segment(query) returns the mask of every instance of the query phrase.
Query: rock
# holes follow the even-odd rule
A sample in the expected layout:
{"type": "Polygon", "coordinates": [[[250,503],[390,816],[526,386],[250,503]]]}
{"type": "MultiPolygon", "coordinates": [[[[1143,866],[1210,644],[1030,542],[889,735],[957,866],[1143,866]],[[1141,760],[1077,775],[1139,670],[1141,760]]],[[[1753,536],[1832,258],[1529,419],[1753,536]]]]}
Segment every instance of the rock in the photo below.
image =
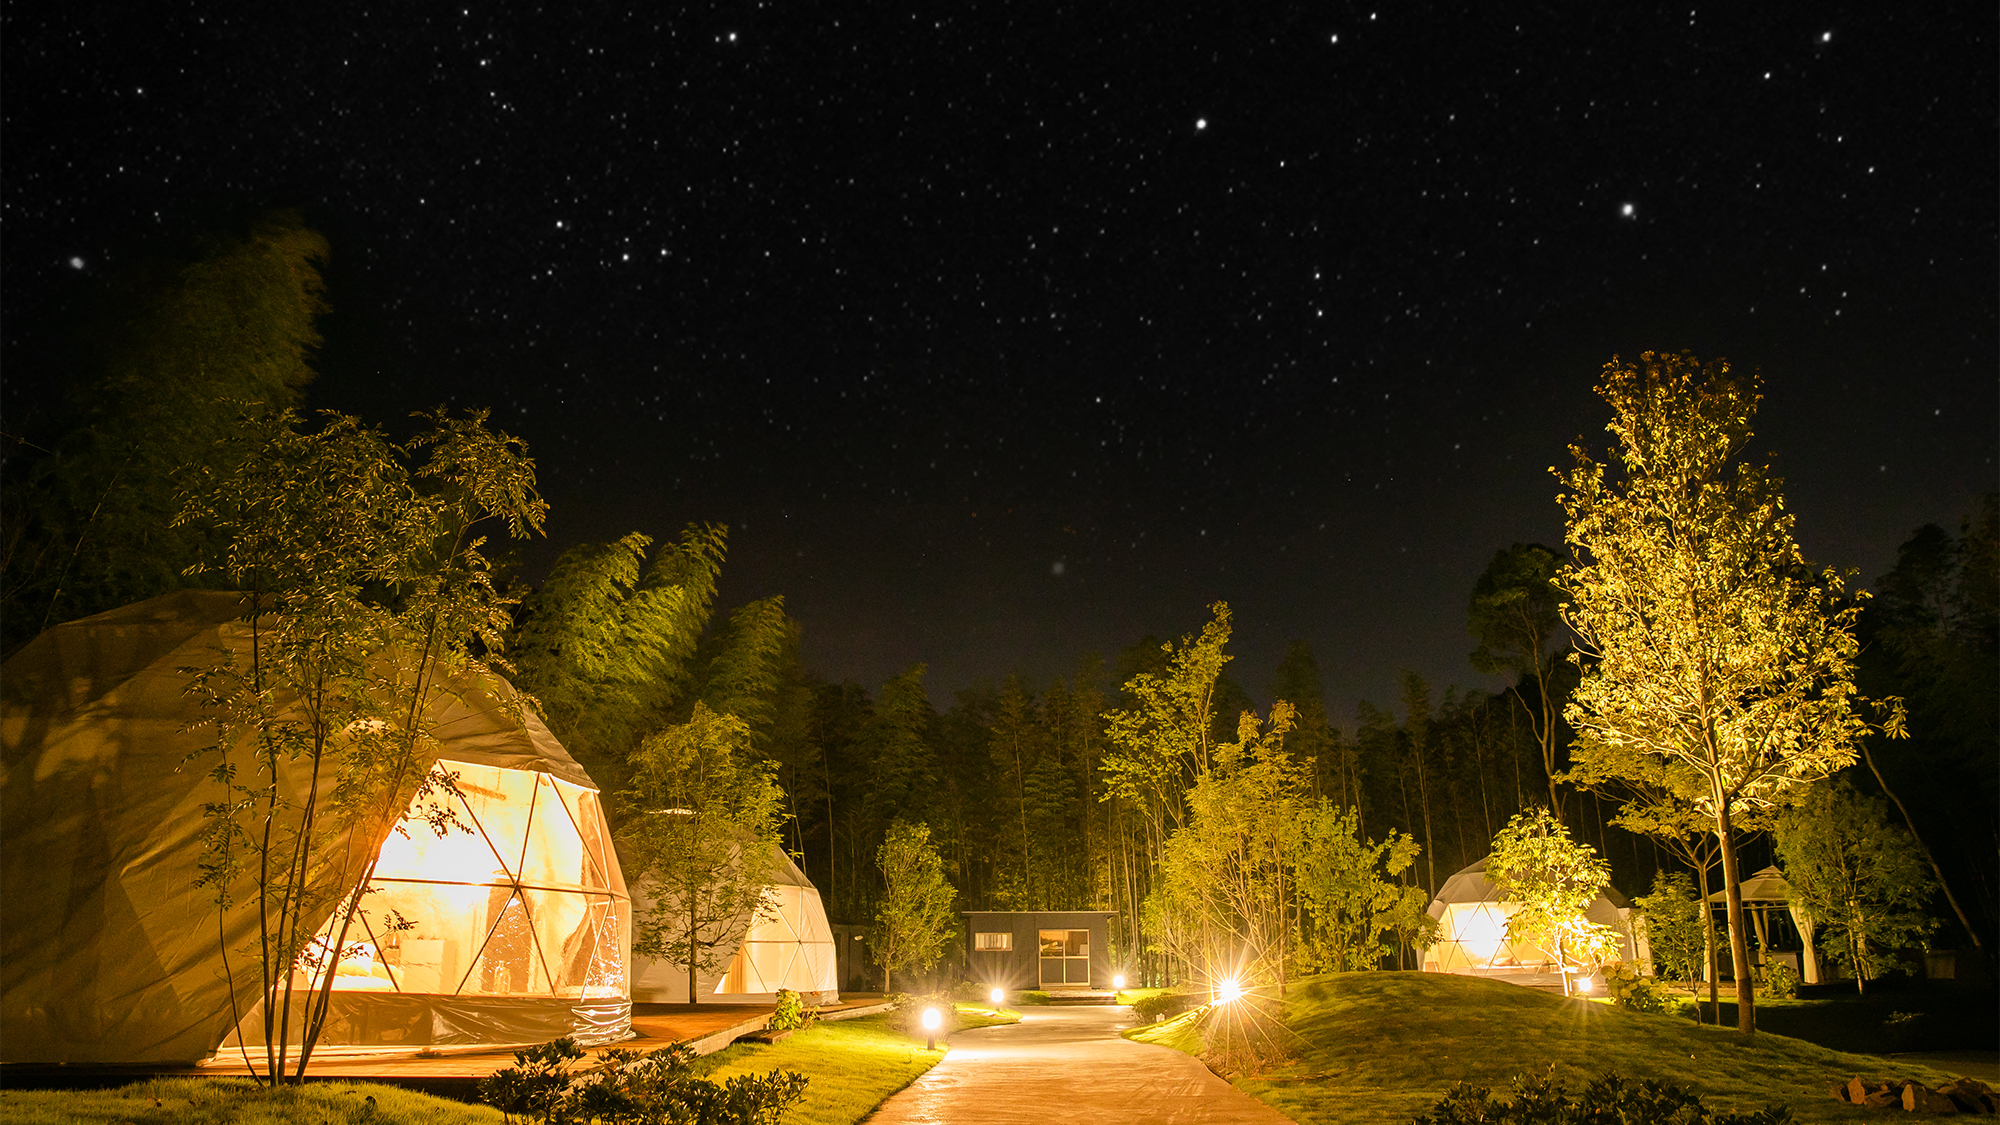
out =
{"type": "Polygon", "coordinates": [[[1848,1093],[1848,1086],[1845,1084],[1835,1084],[1829,1088],[1829,1094],[1833,1099],[1842,1101],[1844,1103],[1849,1102],[1848,1093]]]}
{"type": "Polygon", "coordinates": [[[1901,1107],[1902,1102],[1900,1091],[1888,1090],[1876,1090],[1868,1093],[1860,1104],[1873,1108],[1901,1107]]]}
{"type": "Polygon", "coordinates": [[[1858,1105],[1864,1102],[1869,1092],[1868,1085],[1857,1075],[1846,1084],[1844,1101],[1858,1105]]]}
{"type": "Polygon", "coordinates": [[[1955,1102],[1948,1096],[1932,1089],[1922,1083],[1911,1081],[1903,1085],[1901,1093],[1901,1103],[1904,1110],[1930,1115],[1954,1115],[1960,1112],[1955,1102]]]}

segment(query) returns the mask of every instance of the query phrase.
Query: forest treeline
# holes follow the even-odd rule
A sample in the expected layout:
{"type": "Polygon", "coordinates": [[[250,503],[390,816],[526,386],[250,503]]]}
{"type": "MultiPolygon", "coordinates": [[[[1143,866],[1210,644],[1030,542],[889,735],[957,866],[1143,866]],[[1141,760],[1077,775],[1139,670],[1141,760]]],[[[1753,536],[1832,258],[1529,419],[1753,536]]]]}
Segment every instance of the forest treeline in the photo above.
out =
{"type": "MultiPolygon", "coordinates": [[[[1203,864],[1201,826],[1228,825],[1272,854],[1244,859],[1246,887],[1277,904],[1275,917],[1253,921],[1296,967],[1410,964],[1422,906],[1452,874],[1482,858],[1515,815],[1543,806],[1610,865],[1614,885],[1634,896],[1700,856],[1630,829],[1631,791],[1569,774],[1576,733],[1564,717],[1582,675],[1555,578],[1569,560],[1562,549],[1524,543],[1502,548],[1459,601],[1465,609],[1469,671],[1506,683],[1500,690],[1465,690],[1402,671],[1398,699],[1356,701],[1356,721],[1336,721],[1348,700],[1327,700],[1312,646],[1296,639],[1274,669],[1231,663],[1227,605],[1201,607],[1109,656],[1078,653],[1072,672],[1052,679],[1013,678],[936,698],[919,663],[878,685],[825,681],[801,660],[802,631],[777,594],[728,608],[715,603],[728,529],[702,523],[570,547],[512,606],[509,626],[482,641],[607,794],[634,795],[637,749],[704,716],[734,716],[737,764],[777,786],[783,844],[819,888],[834,922],[870,922],[885,889],[877,855],[898,824],[926,825],[961,910],[1112,910],[1121,957],[1144,958],[1157,979],[1186,963],[1175,928],[1214,904],[1186,900],[1174,872],[1203,864]]],[[[200,560],[217,549],[214,528],[177,518],[190,486],[241,426],[263,424],[299,405],[310,380],[326,243],[292,215],[277,215],[134,273],[111,292],[69,407],[34,434],[7,434],[0,623],[8,652],[46,627],[193,583],[227,583],[200,560]]],[[[1893,803],[1954,899],[1945,942],[1995,943],[2000,651],[2000,520],[1992,495],[1957,528],[1916,528],[1857,615],[1859,692],[1907,703],[1907,739],[1876,729],[1846,778],[1893,803]]],[[[1742,842],[1745,874],[1773,860],[1774,848],[1754,822],[1742,842]]],[[[634,798],[610,802],[614,818],[634,815],[634,798]]]]}

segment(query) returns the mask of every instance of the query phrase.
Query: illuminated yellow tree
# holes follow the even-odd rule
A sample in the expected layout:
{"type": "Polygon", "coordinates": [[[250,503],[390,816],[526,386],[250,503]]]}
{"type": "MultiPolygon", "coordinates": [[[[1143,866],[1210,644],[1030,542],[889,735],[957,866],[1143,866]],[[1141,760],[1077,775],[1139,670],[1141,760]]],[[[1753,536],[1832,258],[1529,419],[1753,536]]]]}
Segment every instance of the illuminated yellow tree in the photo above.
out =
{"type": "MultiPolygon", "coordinates": [[[[1731,948],[1740,983],[1750,968],[1735,842],[1737,813],[1781,802],[1790,791],[1848,765],[1868,724],[1858,713],[1853,678],[1855,605],[1837,608],[1843,583],[1835,571],[1813,576],[1795,544],[1776,478],[1765,468],[1740,461],[1760,396],[1756,378],[1737,374],[1723,360],[1704,364],[1691,355],[1646,352],[1637,364],[1609,362],[1596,392],[1610,405],[1616,447],[1605,464],[1573,445],[1574,468],[1559,474],[1572,560],[1560,573],[1565,617],[1579,638],[1581,681],[1564,713],[1577,735],[1571,760],[1597,776],[1643,778],[1663,785],[1713,819],[1728,904],[1731,948]]],[[[1754,1034],[1753,990],[1738,989],[1739,1032],[1754,1034]]],[[[1900,712],[1890,712],[1887,727],[1900,731],[1900,712]]]]}

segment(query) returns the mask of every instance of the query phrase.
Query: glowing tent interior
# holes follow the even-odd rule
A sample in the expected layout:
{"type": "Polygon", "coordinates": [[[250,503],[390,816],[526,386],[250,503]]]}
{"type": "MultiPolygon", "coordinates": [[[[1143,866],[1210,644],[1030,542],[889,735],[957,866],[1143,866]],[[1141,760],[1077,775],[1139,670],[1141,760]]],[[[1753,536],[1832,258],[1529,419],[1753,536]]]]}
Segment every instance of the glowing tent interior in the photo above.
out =
{"type": "MultiPolygon", "coordinates": [[[[812,1004],[838,1000],[838,973],[832,932],[818,891],[794,862],[780,850],[764,893],[765,909],[749,923],[743,939],[719,973],[697,971],[696,984],[701,1002],[769,1003],[780,988],[798,991],[812,1004]]],[[[634,955],[631,996],[638,1002],[686,1003],[689,997],[686,966],[634,955]]],[[[634,889],[634,910],[643,915],[651,902],[643,886],[634,889]]]]}
{"type": "MultiPolygon", "coordinates": [[[[216,910],[211,891],[195,886],[206,802],[216,798],[204,766],[183,766],[205,741],[187,694],[192,669],[212,666],[249,641],[235,594],[183,591],[49,630],[0,668],[0,823],[0,891],[9,907],[0,919],[0,1060],[11,1062],[133,1063],[197,1061],[234,1039],[239,1018],[251,1043],[262,1037],[255,909],[216,910]]],[[[429,705],[431,770],[456,780],[430,798],[451,816],[409,819],[380,846],[376,873],[338,958],[323,1046],[410,1049],[430,1046],[534,1043],[566,1035],[603,1043],[629,1034],[629,902],[594,784],[504,679],[483,672],[448,679],[429,705]]],[[[333,935],[324,928],[294,971],[297,984],[323,979],[333,935]]]]}
{"type": "MultiPolygon", "coordinates": [[[[1487,859],[1482,859],[1449,877],[1426,911],[1441,924],[1437,941],[1422,956],[1425,971],[1532,978],[1545,975],[1556,980],[1555,956],[1532,943],[1508,941],[1507,921],[1520,905],[1505,899],[1485,874],[1487,859]]],[[[1605,886],[1584,913],[1589,921],[1612,928],[1618,934],[1624,961],[1648,957],[1643,934],[1631,924],[1631,905],[1613,888],[1605,886]]]]}

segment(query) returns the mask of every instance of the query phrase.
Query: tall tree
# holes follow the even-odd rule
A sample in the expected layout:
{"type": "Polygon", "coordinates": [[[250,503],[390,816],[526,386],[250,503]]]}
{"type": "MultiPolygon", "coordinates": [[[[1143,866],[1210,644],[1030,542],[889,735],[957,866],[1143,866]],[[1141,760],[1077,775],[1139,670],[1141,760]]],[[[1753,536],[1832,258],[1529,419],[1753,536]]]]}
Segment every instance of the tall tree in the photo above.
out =
{"type": "Polygon", "coordinates": [[[1858,993],[1937,926],[1923,909],[1935,888],[1921,852],[1907,830],[1890,823],[1884,802],[1856,792],[1848,783],[1814,785],[1801,801],[1778,817],[1778,849],[1794,904],[1817,923],[1819,946],[1851,969],[1858,993]]]}
{"type": "MultiPolygon", "coordinates": [[[[207,753],[214,756],[197,884],[212,888],[221,911],[237,908],[246,894],[260,921],[252,962],[260,965],[268,1080],[282,1080],[295,1013],[303,1013],[294,1082],[301,1080],[330,1010],[334,969],[366,904],[382,838],[398,829],[413,800],[439,784],[431,717],[455,675],[498,663],[511,600],[497,589],[485,548],[490,524],[519,539],[539,531],[545,510],[523,443],[485,427],[485,414],[425,416],[431,427],[401,446],[351,417],[327,414],[312,431],[283,409],[245,423],[213,461],[191,472],[178,523],[196,528],[216,552],[197,565],[208,576],[243,591],[249,659],[198,671],[192,690],[216,736],[207,753]]],[[[429,825],[441,834],[453,826],[447,813],[429,825]]]]}
{"type": "Polygon", "coordinates": [[[1609,868],[1590,846],[1570,840],[1566,827],[1547,810],[1538,808],[1514,816],[1495,838],[1485,873],[1506,900],[1520,904],[1508,920],[1509,941],[1533,943],[1555,954],[1566,996],[1571,991],[1571,965],[1589,965],[1601,960],[1606,949],[1615,947],[1615,935],[1608,928],[1589,922],[1585,912],[1609,881],[1609,868]]]}
{"type": "Polygon", "coordinates": [[[685,966],[690,1004],[698,1002],[697,971],[717,971],[737,949],[745,932],[769,907],[765,897],[777,859],[785,801],[768,764],[752,760],[749,725],[735,715],[716,713],[698,700],[689,719],[645,738],[633,755],[633,784],[622,796],[627,811],[619,835],[633,883],[652,893],[651,909],[635,919],[634,952],[685,966]]]}
{"type": "Polygon", "coordinates": [[[583,543],[564,551],[538,588],[525,599],[513,640],[518,684],[536,699],[543,715],[565,746],[609,792],[621,792],[631,784],[631,756],[642,738],[671,724],[694,682],[695,654],[712,612],[716,579],[726,551],[726,527],[690,524],[679,541],[654,550],[652,538],[635,532],[611,543],[583,543]]]}
{"type": "Polygon", "coordinates": [[[898,820],[889,827],[875,859],[885,887],[875,915],[873,955],[884,972],[884,993],[891,991],[895,972],[924,972],[937,963],[953,934],[952,904],[956,893],[944,876],[942,860],[932,842],[929,825],[898,820]]]}
{"type": "MultiPolygon", "coordinates": [[[[1581,681],[1565,713],[1577,736],[1572,757],[1605,777],[1657,772],[1671,790],[1715,818],[1735,965],[1751,965],[1745,932],[1733,815],[1744,809],[1785,800],[1789,791],[1848,765],[1868,724],[1855,710],[1853,608],[1838,609],[1841,576],[1829,570],[1815,582],[1794,542],[1777,481],[1765,468],[1740,461],[1759,398],[1757,383],[1720,361],[1704,365],[1691,355],[1646,353],[1637,364],[1608,363],[1596,391],[1611,408],[1616,448],[1604,464],[1574,445],[1575,467],[1559,475],[1572,559],[1559,573],[1568,622],[1581,641],[1581,681]]],[[[1753,990],[1738,987],[1739,1032],[1755,1032],[1753,990]]]]}
{"type": "Polygon", "coordinates": [[[186,571],[223,545],[208,539],[205,525],[175,520],[180,504],[176,474],[191,465],[218,471],[217,455],[246,425],[293,406],[314,375],[309,362],[319,343],[316,321],[326,311],[319,268],[329,256],[326,240],[290,211],[261,218],[240,236],[211,238],[183,263],[154,267],[123,279],[85,350],[95,363],[61,374],[75,392],[61,431],[9,452],[0,511],[0,650],[9,651],[47,626],[143,599],[203,578],[186,571]]]}
{"type": "Polygon", "coordinates": [[[1469,656],[1475,670],[1489,674],[1508,674],[1516,679],[1508,692],[1527,719],[1540,751],[1549,793],[1549,807],[1560,819],[1564,810],[1564,798],[1557,783],[1559,757],[1565,740],[1561,737],[1562,697],[1552,684],[1565,644],[1556,580],[1562,561],[1556,552],[1538,544],[1517,544],[1496,553],[1476,584],[1468,612],[1468,628],[1480,644],[1469,656]]]}

